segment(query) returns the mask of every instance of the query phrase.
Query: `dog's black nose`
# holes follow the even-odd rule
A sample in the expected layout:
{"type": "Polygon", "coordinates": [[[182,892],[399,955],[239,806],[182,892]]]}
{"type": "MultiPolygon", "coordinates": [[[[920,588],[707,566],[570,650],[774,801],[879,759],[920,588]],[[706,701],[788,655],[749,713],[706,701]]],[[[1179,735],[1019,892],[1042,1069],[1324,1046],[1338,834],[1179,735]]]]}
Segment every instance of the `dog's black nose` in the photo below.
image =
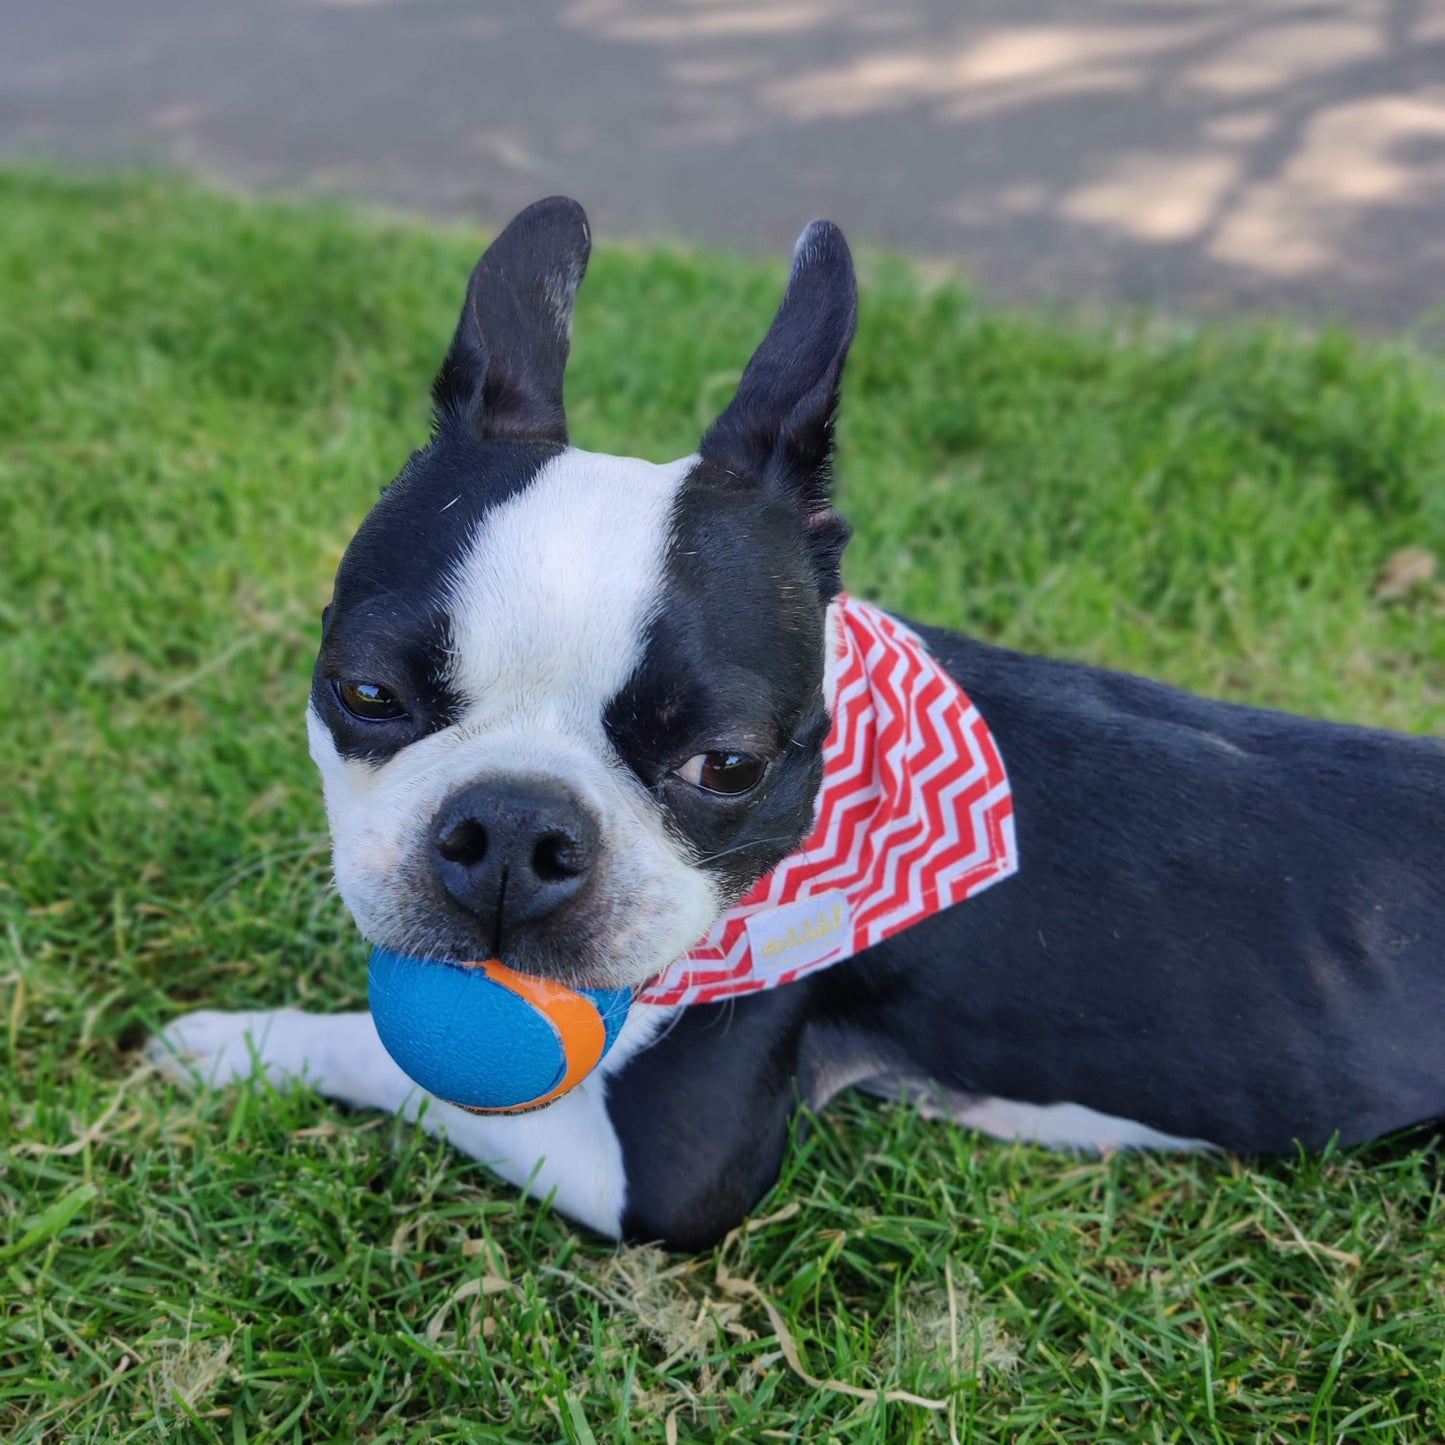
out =
{"type": "Polygon", "coordinates": [[[596,821],[578,799],[561,787],[533,780],[494,780],[458,791],[445,803],[438,816],[433,840],[434,858],[439,877],[450,895],[479,922],[494,951],[500,950],[508,933],[546,918],[583,888],[596,857],[599,831],[596,821]]]}

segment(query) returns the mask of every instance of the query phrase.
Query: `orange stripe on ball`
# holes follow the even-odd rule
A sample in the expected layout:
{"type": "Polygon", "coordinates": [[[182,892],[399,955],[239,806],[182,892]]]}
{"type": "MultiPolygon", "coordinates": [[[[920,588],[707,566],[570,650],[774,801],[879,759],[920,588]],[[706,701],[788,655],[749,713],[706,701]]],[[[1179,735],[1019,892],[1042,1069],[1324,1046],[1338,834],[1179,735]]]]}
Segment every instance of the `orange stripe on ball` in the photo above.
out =
{"type": "Polygon", "coordinates": [[[494,959],[477,963],[493,981],[529,1002],[544,1016],[558,1033],[565,1063],[564,1076],[554,1088],[539,1097],[511,1106],[494,1107],[460,1106],[478,1114],[501,1114],[526,1111],[541,1107],[570,1090],[597,1066],[606,1048],[606,1031],[599,1011],[591,1000],[559,983],[514,971],[494,959]]]}

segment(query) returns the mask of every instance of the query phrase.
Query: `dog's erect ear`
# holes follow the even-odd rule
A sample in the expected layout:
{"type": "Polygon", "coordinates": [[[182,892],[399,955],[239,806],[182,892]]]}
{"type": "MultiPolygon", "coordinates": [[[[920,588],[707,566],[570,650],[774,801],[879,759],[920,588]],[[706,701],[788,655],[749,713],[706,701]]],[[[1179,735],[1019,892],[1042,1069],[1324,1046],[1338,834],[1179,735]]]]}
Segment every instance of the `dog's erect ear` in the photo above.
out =
{"type": "Polygon", "coordinates": [[[585,214],[576,201],[555,196],[533,204],[516,216],[491,244],[472,273],[457,331],[432,388],[439,423],[457,422],[482,439],[538,440],[567,443],[563,388],[575,294],[585,272],[590,249],[590,232],[585,214]]]}
{"type": "Polygon", "coordinates": [[[802,509],[826,593],[838,588],[837,567],[849,530],[830,502],[833,431],[841,375],[856,323],[857,302],[856,283],[848,246],[837,225],[819,220],[806,227],[795,248],[786,292],[769,332],[745,368],[735,397],[706,433],[699,448],[702,458],[742,478],[758,479],[791,495],[802,509]]]}

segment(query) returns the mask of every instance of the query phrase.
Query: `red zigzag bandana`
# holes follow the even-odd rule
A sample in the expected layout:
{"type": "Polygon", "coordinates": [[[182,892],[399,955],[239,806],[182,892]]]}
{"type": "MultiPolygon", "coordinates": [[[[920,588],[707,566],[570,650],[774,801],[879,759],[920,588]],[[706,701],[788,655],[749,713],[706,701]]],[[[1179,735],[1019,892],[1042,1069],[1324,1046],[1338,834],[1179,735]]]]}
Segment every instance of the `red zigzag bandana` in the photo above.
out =
{"type": "Polygon", "coordinates": [[[824,774],[813,831],[804,843],[721,917],[702,941],[641,990],[637,1002],[662,1005],[708,1003],[788,983],[849,957],[1014,873],[1018,866],[1010,785],[993,736],[965,693],[908,627],[868,604],[844,596],[829,609],[830,656],[826,683],[833,723],[824,748],[824,774]]]}

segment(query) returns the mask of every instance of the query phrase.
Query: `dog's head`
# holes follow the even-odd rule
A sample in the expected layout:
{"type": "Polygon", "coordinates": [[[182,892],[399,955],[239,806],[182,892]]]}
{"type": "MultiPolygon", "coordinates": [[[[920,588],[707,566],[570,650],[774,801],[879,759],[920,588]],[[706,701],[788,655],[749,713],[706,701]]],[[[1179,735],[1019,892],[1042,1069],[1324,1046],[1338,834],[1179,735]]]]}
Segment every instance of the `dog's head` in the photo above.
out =
{"type": "Polygon", "coordinates": [[[589,256],[588,223],[576,203],[554,198],[526,209],[499,236],[473,271],[458,328],[434,386],[436,433],[384,492],[344,554],[325,621],[308,714],[311,751],[323,775],[338,886],[360,927],[373,941],[404,952],[464,959],[499,957],[513,968],[590,987],[640,984],[687,950],[748,887],[797,846],[810,829],[828,721],[823,694],[826,606],[835,593],[846,527],[828,500],[833,415],[857,303],[849,251],[835,226],[814,222],[798,241],[785,297],[733,400],[702,439],[697,454],[664,466],[570,448],[562,400],[573,300],[589,256]]]}

